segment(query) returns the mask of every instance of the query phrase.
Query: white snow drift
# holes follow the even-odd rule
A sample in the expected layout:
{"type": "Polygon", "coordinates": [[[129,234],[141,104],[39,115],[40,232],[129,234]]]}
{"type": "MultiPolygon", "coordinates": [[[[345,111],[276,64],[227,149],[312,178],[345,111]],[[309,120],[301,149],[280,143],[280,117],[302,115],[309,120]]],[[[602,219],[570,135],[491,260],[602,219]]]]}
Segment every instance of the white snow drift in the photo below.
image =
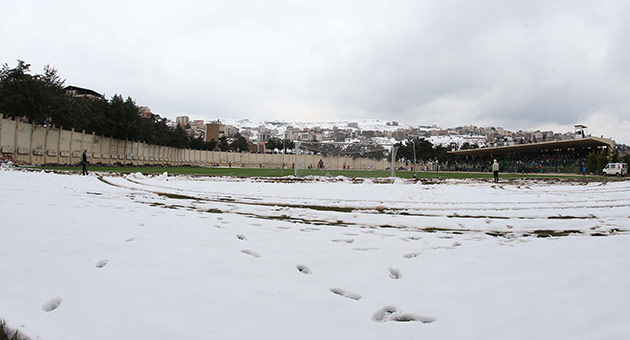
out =
{"type": "Polygon", "coordinates": [[[518,181],[497,185],[481,181],[450,181],[434,184],[356,184],[342,180],[277,183],[269,181],[134,175],[123,177],[78,176],[2,170],[0,176],[2,213],[0,259],[0,318],[30,337],[45,339],[527,339],[622,339],[630,337],[630,273],[629,229],[630,182],[582,184],[518,181]]]}

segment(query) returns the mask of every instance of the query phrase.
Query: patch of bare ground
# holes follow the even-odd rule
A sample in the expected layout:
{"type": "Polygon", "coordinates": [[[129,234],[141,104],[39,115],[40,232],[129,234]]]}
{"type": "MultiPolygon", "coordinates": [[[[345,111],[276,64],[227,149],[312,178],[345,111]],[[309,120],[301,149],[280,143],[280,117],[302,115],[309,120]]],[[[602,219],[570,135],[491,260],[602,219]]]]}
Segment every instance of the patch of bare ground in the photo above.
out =
{"type": "Polygon", "coordinates": [[[0,320],[0,340],[30,340],[30,338],[22,334],[17,330],[14,330],[6,326],[6,322],[4,320],[0,320]]]}

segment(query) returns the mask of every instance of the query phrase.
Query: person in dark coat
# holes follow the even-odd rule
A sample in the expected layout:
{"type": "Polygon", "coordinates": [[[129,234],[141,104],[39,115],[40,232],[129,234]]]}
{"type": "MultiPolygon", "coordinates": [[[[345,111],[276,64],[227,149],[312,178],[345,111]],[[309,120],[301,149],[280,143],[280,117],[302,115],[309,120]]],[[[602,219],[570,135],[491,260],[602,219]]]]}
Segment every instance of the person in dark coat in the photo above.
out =
{"type": "Polygon", "coordinates": [[[82,155],[82,175],[87,175],[88,173],[87,164],[88,166],[87,155],[87,150],[85,149],[82,155]]]}

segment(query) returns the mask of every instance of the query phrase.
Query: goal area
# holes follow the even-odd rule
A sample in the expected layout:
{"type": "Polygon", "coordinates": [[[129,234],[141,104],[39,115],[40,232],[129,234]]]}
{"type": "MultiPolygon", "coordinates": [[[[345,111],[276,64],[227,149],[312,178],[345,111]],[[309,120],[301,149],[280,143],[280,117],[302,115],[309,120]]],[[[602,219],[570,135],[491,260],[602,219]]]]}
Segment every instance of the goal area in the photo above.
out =
{"type": "Polygon", "coordinates": [[[394,146],[390,144],[366,144],[342,142],[316,142],[294,141],[295,147],[292,154],[286,154],[284,163],[287,169],[293,170],[294,177],[301,176],[307,174],[313,174],[314,169],[318,175],[325,176],[332,176],[331,171],[338,175],[340,170],[360,170],[364,171],[379,170],[391,170],[393,178],[396,167],[405,165],[398,162],[392,163],[391,158],[392,152],[396,152],[394,146]]]}

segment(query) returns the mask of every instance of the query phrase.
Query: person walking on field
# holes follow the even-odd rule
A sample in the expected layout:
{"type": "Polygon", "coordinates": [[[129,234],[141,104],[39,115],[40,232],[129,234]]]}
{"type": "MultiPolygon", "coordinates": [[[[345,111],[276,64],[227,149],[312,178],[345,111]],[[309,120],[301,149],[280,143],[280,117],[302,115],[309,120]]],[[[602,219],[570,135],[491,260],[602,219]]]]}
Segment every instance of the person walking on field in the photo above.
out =
{"type": "Polygon", "coordinates": [[[495,159],[492,165],[492,170],[495,184],[496,183],[499,181],[499,165],[496,159],[495,159]]]}
{"type": "Polygon", "coordinates": [[[87,164],[88,166],[87,155],[87,149],[84,149],[84,151],[82,155],[82,175],[87,175],[88,173],[87,164]]]}

